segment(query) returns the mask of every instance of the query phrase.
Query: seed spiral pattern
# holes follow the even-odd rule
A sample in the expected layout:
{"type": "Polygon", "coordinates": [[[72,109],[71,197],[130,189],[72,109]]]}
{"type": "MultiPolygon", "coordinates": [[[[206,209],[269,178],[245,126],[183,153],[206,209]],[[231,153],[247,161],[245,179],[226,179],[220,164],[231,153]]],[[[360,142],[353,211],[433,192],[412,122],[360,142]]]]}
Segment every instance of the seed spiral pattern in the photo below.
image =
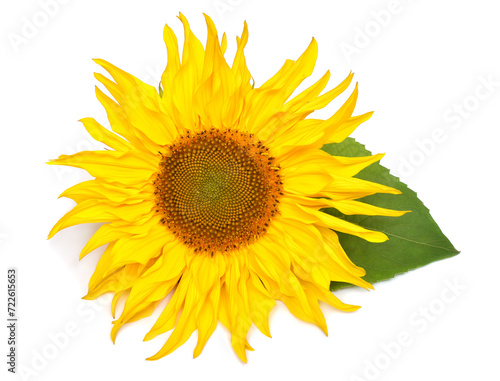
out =
{"type": "Polygon", "coordinates": [[[217,251],[230,251],[252,242],[267,231],[272,219],[278,212],[279,199],[283,191],[279,165],[275,165],[275,159],[269,155],[269,149],[259,141],[255,141],[253,135],[233,130],[220,130],[213,128],[195,133],[188,132],[171,145],[165,147],[165,151],[160,154],[160,169],[154,181],[157,208],[156,212],[162,214],[161,222],[185,244],[198,252],[207,252],[212,254],[217,251]]]}

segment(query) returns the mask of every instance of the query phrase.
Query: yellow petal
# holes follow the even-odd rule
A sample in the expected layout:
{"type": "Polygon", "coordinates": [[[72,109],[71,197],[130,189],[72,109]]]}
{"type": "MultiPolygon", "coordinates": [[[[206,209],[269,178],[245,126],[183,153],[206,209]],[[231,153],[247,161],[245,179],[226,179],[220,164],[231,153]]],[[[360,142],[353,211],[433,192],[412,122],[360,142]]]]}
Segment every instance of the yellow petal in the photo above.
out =
{"type": "Polygon", "coordinates": [[[333,200],[321,198],[311,198],[294,195],[289,197],[297,202],[297,203],[303,206],[311,207],[317,209],[332,207],[337,209],[342,213],[348,215],[359,215],[382,216],[392,216],[396,217],[401,216],[411,211],[405,211],[393,210],[379,207],[358,201],[350,200],[333,200]]]}
{"type": "Polygon", "coordinates": [[[292,172],[303,167],[302,172],[314,169],[338,176],[351,177],[355,175],[368,166],[382,159],[383,154],[364,157],[349,157],[333,156],[321,150],[304,149],[295,151],[293,155],[289,155],[281,160],[281,162],[284,168],[283,172],[286,173],[292,172]]]}
{"type": "Polygon", "coordinates": [[[173,85],[172,87],[173,79],[180,68],[180,63],[179,50],[176,36],[172,30],[168,25],[165,25],[163,33],[163,37],[167,48],[167,65],[165,70],[161,78],[162,83],[164,91],[168,92],[173,90],[173,85]]]}
{"type": "Polygon", "coordinates": [[[80,120],[88,132],[94,139],[103,143],[116,150],[121,151],[127,151],[131,149],[131,145],[128,142],[112,132],[108,130],[98,123],[95,119],[91,118],[84,118],[80,120]]]}
{"type": "MultiPolygon", "coordinates": [[[[118,104],[105,94],[97,87],[95,87],[96,97],[105,109],[107,117],[113,131],[127,139],[131,143],[133,147],[147,154],[151,154],[156,155],[158,151],[159,146],[154,143],[139,130],[132,125],[124,111],[118,104]]],[[[120,92],[118,86],[113,82],[99,73],[95,73],[95,77],[109,89],[112,94],[119,94],[120,92]]]]}
{"type": "Polygon", "coordinates": [[[149,180],[150,178],[158,169],[142,157],[131,152],[101,151],[84,151],[71,155],[62,155],[57,159],[52,160],[47,164],[58,165],[66,165],[84,169],[91,175],[97,178],[102,178],[109,182],[118,182],[123,184],[132,185],[142,183],[149,180]]]}
{"type": "Polygon", "coordinates": [[[318,51],[317,41],[313,38],[309,46],[299,58],[295,62],[288,60],[279,72],[261,86],[261,89],[266,89],[270,88],[279,89],[283,88],[285,90],[283,102],[287,99],[304,79],[311,75],[316,62],[318,51]]]}
{"type": "Polygon", "coordinates": [[[143,233],[129,237],[125,237],[117,241],[114,248],[116,255],[108,262],[109,271],[114,268],[118,268],[129,263],[139,263],[146,264],[150,259],[159,255],[166,244],[171,242],[175,239],[172,234],[165,230],[163,226],[157,224],[157,227],[143,233]]]}
{"type": "MultiPolygon", "coordinates": [[[[179,320],[176,325],[172,333],[162,348],[154,355],[146,359],[149,360],[156,360],[169,354],[187,341],[196,328],[196,321],[192,315],[193,311],[200,301],[200,295],[195,287],[190,287],[187,292],[184,307],[179,320]]],[[[180,280],[183,282],[184,278],[180,280]]]]}
{"type": "Polygon", "coordinates": [[[148,341],[160,334],[167,332],[174,328],[179,313],[184,304],[184,303],[191,279],[191,273],[187,272],[182,274],[180,281],[174,292],[172,297],[167,305],[151,329],[144,338],[144,341],[148,341]]]}
{"type": "Polygon", "coordinates": [[[326,86],[329,80],[330,76],[330,71],[327,71],[324,76],[313,85],[308,88],[297,95],[285,103],[284,108],[285,110],[295,112],[305,105],[305,104],[309,104],[312,100],[316,98],[326,86]]]}
{"type": "MultiPolygon", "coordinates": [[[[179,135],[175,125],[169,115],[162,112],[162,106],[161,99],[155,88],[143,82],[106,61],[99,59],[93,60],[103,67],[113,78],[118,86],[112,88],[108,88],[123,110],[131,124],[147,136],[150,140],[159,145],[165,145],[171,143],[179,135]]],[[[103,84],[107,85],[108,81],[103,84]]]]}
{"type": "Polygon", "coordinates": [[[337,231],[357,236],[371,242],[383,242],[389,239],[383,233],[366,229],[354,224],[313,209],[299,205],[289,204],[286,202],[282,202],[281,209],[282,215],[286,218],[294,219],[307,224],[314,224],[331,228],[337,231]]]}
{"type": "Polygon", "coordinates": [[[244,54],[244,49],[248,41],[249,36],[247,23],[244,21],[244,27],[241,38],[237,38],[237,50],[233,62],[232,69],[235,74],[235,78],[238,86],[245,86],[248,90],[250,87],[249,83],[251,76],[246,64],[246,60],[244,54]]]}
{"type": "Polygon", "coordinates": [[[78,203],[92,198],[95,199],[101,199],[100,202],[107,202],[119,204],[129,204],[141,202],[151,197],[154,191],[154,187],[150,183],[142,184],[135,184],[139,186],[120,186],[115,183],[107,183],[103,181],[95,180],[89,180],[74,185],[63,192],[59,197],[66,197],[71,199],[78,203]]]}
{"type": "Polygon", "coordinates": [[[209,338],[217,326],[217,314],[220,296],[220,285],[218,279],[216,284],[214,284],[212,289],[200,309],[196,317],[198,330],[198,341],[193,354],[195,358],[199,356],[209,338]]]}
{"type": "Polygon", "coordinates": [[[154,204],[150,202],[146,202],[138,204],[124,205],[117,206],[97,203],[93,200],[88,200],[82,202],[76,206],[56,223],[49,234],[48,239],[52,237],[59,231],[68,227],[80,224],[87,223],[108,222],[120,220],[134,221],[149,213],[154,206],[154,204]]]}

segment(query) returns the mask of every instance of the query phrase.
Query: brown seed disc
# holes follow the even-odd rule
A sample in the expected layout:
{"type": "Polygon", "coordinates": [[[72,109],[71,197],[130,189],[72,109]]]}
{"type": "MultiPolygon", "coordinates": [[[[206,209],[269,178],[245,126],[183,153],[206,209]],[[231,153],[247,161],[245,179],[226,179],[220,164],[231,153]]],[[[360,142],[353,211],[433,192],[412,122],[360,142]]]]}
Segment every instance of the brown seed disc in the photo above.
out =
{"type": "Polygon", "coordinates": [[[267,231],[272,219],[278,212],[279,199],[282,194],[283,186],[279,172],[279,167],[269,155],[269,150],[258,141],[254,140],[253,135],[233,130],[221,131],[214,128],[196,133],[189,133],[181,137],[173,144],[165,147],[165,152],[161,153],[160,168],[154,182],[157,199],[157,212],[162,214],[161,222],[186,245],[200,252],[230,251],[252,242],[267,231]]]}

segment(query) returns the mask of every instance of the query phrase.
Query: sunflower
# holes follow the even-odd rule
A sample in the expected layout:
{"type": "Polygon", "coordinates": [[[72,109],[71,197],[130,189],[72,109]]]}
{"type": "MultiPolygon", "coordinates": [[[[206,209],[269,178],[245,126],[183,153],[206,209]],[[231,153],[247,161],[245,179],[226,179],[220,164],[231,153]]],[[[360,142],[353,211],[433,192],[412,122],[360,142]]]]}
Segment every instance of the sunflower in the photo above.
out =
{"type": "Polygon", "coordinates": [[[124,300],[122,314],[112,323],[112,342],[123,325],[151,315],[159,303],[171,296],[145,340],[174,329],[165,344],[150,360],[158,359],[173,352],[197,330],[199,338],[193,354],[198,357],[219,321],[231,332],[231,344],[240,359],[246,362],[246,350],[252,350],[246,338],[252,324],[270,338],[268,316],[277,299],[282,301],[297,318],[316,324],[327,334],[327,326],[318,301],[344,311],[354,311],[360,307],[342,303],[329,291],[330,281],[347,282],[369,290],[373,287],[362,279],[366,272],[351,262],[341,246],[336,231],[354,235],[372,242],[382,242],[388,239],[383,233],[366,229],[323,212],[323,208],[335,208],[345,214],[399,216],[406,212],[389,210],[366,204],[356,200],[375,193],[399,194],[399,190],[352,177],[362,169],[381,159],[382,155],[352,158],[332,156],[321,150],[323,144],[343,141],[358,125],[370,118],[371,113],[352,117],[358,93],[357,86],[337,112],[326,120],[306,118],[314,111],[326,106],[351,85],[352,73],[336,87],[323,93],[330,76],[329,72],[307,89],[292,97],[300,83],[312,73],[317,56],[317,44],[314,39],[297,61],[287,60],[279,71],[260,87],[254,87],[244,56],[248,35],[246,22],[240,38],[236,38],[237,50],[231,67],[224,58],[227,44],[225,34],[220,41],[213,21],[206,15],[208,34],[205,48],[193,34],[185,17],[180,14],[184,30],[184,43],[181,58],[176,37],[168,25],[163,28],[168,60],[159,91],[102,59],[94,60],[107,71],[113,80],[98,73],[94,76],[109,92],[114,100],[96,87],[97,98],[105,108],[112,132],[90,117],[80,120],[90,135],[112,149],[65,154],[48,163],[82,168],[95,178],[75,185],[61,194],[76,201],[76,206],[55,224],[48,238],[62,229],[82,223],[104,223],[83,248],[80,258],[99,247],[108,244],[91,278],[86,299],[94,299],[105,293],[115,293],[110,307],[114,318],[117,304],[124,300]]]}

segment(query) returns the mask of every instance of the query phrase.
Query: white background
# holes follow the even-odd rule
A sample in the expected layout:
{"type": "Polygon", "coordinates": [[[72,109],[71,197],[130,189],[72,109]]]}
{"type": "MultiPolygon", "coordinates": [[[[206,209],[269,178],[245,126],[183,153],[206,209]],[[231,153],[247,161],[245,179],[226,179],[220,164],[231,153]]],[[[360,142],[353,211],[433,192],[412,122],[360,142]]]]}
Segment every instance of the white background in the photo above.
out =
{"type": "MultiPolygon", "coordinates": [[[[500,79],[499,9],[497,1],[367,0],[284,1],[244,0],[169,1],[59,1],[57,7],[42,6],[50,1],[3,1],[0,10],[1,38],[0,81],[1,112],[0,283],[6,285],[7,267],[17,267],[19,284],[18,367],[27,372],[24,378],[7,374],[5,360],[0,361],[0,378],[37,380],[170,379],[266,380],[270,379],[375,380],[498,380],[498,265],[498,166],[500,79]],[[82,226],[66,229],[49,242],[45,239],[52,225],[74,205],[70,200],[56,198],[64,189],[87,178],[83,170],[49,167],[43,162],[62,154],[101,147],[89,139],[78,119],[91,116],[106,124],[104,113],[95,97],[93,72],[99,69],[90,58],[103,58],[156,86],[167,59],[161,32],[166,22],[173,27],[182,42],[182,27],[176,16],[182,10],[202,42],[206,36],[202,11],[212,16],[220,32],[228,33],[228,58],[235,52],[235,36],[241,33],[244,19],[249,23],[250,38],[246,51],[248,64],[258,86],[276,72],[286,58],[297,58],[315,35],[320,49],[317,69],[308,85],[330,68],[333,87],[353,69],[361,90],[356,113],[376,111],[372,119],[360,127],[354,136],[375,153],[388,152],[382,163],[404,179],[430,209],[434,218],[461,254],[376,285],[376,292],[352,289],[336,292],[343,301],[364,307],[355,313],[342,313],[324,307],[330,334],[327,338],[318,328],[295,319],[279,302],[270,317],[272,340],[252,329],[248,338],[255,351],[249,353],[247,365],[243,364],[232,351],[228,332],[220,325],[197,360],[191,359],[197,334],[173,354],[153,363],[143,360],[161,348],[168,334],[146,343],[141,341],[158,314],[123,328],[114,346],[109,337],[111,318],[108,298],[95,302],[80,301],[99,255],[99,250],[78,263],[78,253],[97,226],[82,226]],[[406,332],[409,337],[400,351],[392,343],[406,332]],[[60,338],[69,325],[75,335],[66,341],[60,338]],[[55,334],[60,340],[58,349],[51,342],[55,334]],[[386,354],[387,345],[392,349],[392,358],[386,354]],[[439,135],[439,142],[428,142],[439,135]],[[458,283],[453,291],[448,284],[458,283]],[[489,89],[481,83],[490,81],[489,89]]],[[[336,102],[317,115],[329,116],[338,106],[336,102]]],[[[7,349],[6,339],[0,339],[2,359],[7,349]]],[[[6,292],[0,301],[5,306],[6,292]]]]}

